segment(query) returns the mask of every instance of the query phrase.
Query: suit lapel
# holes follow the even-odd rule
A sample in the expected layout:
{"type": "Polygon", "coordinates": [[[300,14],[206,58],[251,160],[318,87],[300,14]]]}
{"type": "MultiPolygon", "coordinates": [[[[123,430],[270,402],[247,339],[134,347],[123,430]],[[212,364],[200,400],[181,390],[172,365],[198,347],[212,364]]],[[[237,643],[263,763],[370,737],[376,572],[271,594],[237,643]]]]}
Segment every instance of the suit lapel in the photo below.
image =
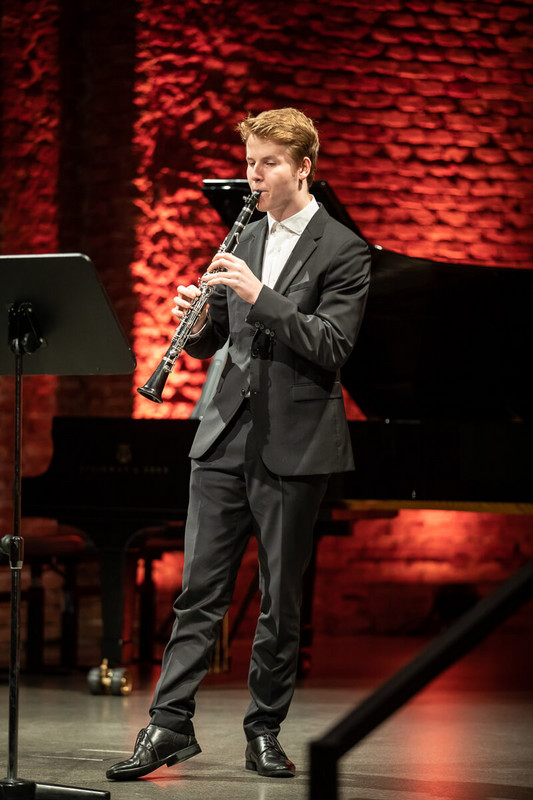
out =
{"type": "Polygon", "coordinates": [[[316,248],[318,240],[322,237],[325,224],[329,215],[322,205],[313,217],[312,217],[282,270],[274,287],[274,290],[281,294],[285,292],[316,248]]]}
{"type": "Polygon", "coordinates": [[[239,247],[237,255],[244,260],[255,276],[261,279],[263,258],[266,239],[266,235],[268,226],[266,217],[258,223],[254,231],[239,247]]]}

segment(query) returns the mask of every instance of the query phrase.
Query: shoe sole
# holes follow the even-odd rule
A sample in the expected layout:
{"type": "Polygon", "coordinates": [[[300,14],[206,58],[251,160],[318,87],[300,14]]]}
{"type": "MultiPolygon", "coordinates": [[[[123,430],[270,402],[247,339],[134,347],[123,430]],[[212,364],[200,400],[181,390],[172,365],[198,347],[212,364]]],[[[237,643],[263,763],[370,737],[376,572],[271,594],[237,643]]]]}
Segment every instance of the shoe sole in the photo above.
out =
{"type": "Polygon", "coordinates": [[[261,771],[257,768],[256,762],[249,760],[245,760],[245,769],[257,772],[257,774],[263,777],[267,777],[284,778],[294,777],[294,772],[289,771],[275,770],[271,772],[261,771]]]}
{"type": "Polygon", "coordinates": [[[149,766],[144,768],[133,769],[113,774],[106,773],[106,777],[111,780],[120,781],[134,780],[149,774],[164,765],[169,767],[182,762],[200,753],[201,749],[197,743],[181,750],[176,753],[149,766]]]}

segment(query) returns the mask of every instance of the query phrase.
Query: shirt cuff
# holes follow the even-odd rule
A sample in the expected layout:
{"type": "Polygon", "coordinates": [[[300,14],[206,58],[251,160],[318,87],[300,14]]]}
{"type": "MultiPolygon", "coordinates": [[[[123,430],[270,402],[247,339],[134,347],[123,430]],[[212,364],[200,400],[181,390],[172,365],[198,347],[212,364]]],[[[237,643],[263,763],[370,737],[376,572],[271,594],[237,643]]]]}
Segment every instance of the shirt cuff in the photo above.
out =
{"type": "Polygon", "coordinates": [[[190,333],[188,338],[188,342],[195,342],[201,337],[209,323],[210,319],[208,314],[204,323],[200,330],[194,333],[190,333]]]}

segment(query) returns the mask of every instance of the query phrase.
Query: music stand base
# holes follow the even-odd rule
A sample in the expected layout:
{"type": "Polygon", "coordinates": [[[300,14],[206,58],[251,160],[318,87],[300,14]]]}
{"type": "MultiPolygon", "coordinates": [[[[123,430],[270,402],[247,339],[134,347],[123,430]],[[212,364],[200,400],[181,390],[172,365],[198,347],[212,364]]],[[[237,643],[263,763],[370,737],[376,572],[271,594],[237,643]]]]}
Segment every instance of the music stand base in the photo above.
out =
{"type": "Polygon", "coordinates": [[[85,800],[109,800],[110,792],[106,790],[98,790],[48,784],[42,784],[27,780],[17,779],[11,780],[6,778],[0,782],[0,800],[72,800],[76,799],[85,800]]]}

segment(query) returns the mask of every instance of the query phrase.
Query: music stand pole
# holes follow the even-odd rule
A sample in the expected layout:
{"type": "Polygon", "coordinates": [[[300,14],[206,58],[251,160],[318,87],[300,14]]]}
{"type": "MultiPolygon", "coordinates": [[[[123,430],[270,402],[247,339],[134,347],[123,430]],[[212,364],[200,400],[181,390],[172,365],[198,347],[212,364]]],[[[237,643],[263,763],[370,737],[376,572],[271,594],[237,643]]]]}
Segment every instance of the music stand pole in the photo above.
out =
{"type": "Polygon", "coordinates": [[[24,373],[34,375],[119,375],[132,373],[135,368],[135,359],[104,288],[90,259],[81,253],[0,256],[0,311],[8,309],[8,347],[0,347],[0,374],[13,374],[13,354],[15,358],[16,395],[15,400],[14,532],[0,540],[0,548],[9,556],[12,570],[12,615],[10,679],[9,754],[8,775],[0,784],[0,800],[63,800],[67,798],[86,798],[90,800],[108,800],[110,793],[105,791],[38,783],[19,779],[17,775],[18,702],[20,661],[20,581],[23,559],[23,541],[20,535],[21,505],[20,501],[21,479],[22,394],[23,358],[31,354],[28,369],[28,360],[24,360],[24,373]]]}
{"type": "Polygon", "coordinates": [[[62,800],[66,798],[86,798],[90,800],[109,800],[110,792],[106,791],[39,783],[18,778],[18,728],[19,706],[21,576],[23,564],[24,543],[20,533],[21,509],[21,472],[23,356],[37,351],[46,342],[38,333],[31,303],[17,303],[9,308],[9,345],[15,356],[15,439],[14,443],[13,534],[1,537],[0,548],[9,558],[11,570],[11,622],[10,637],[8,770],[6,778],[0,781],[0,800],[62,800]]]}

